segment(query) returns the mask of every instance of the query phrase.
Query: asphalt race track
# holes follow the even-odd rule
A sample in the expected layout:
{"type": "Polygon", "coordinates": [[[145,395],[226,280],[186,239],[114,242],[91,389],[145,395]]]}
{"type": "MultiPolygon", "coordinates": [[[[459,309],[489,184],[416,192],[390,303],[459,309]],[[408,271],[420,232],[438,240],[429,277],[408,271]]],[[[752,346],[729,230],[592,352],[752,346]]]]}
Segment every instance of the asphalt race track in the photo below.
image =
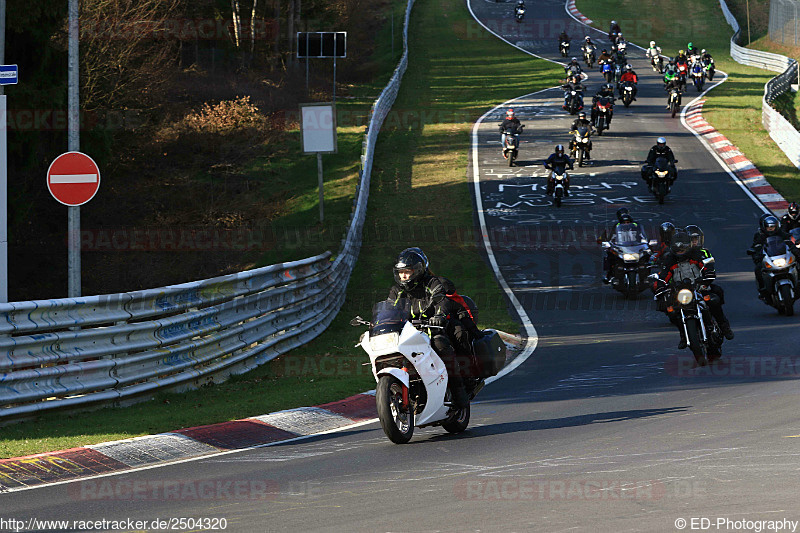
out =
{"type": "MultiPolygon", "coordinates": [[[[540,340],[534,355],[509,375],[487,387],[473,406],[471,429],[456,437],[440,428],[418,429],[410,445],[391,445],[377,423],[294,442],[124,474],[0,495],[1,507],[19,518],[87,520],[138,520],[225,517],[228,531],[678,531],[683,520],[711,519],[711,531],[742,531],[736,521],[799,520],[797,472],[800,464],[800,397],[796,380],[800,372],[800,318],[783,316],[757,299],[748,247],[761,211],[694,136],[666,112],[660,78],[647,65],[642,51],[632,47],[628,55],[641,80],[638,99],[628,110],[618,103],[610,131],[594,138],[593,163],[572,173],[572,196],[557,209],[544,194],[545,175],[542,164],[558,142],[566,144],[572,116],[561,110],[562,91],[550,90],[523,97],[511,104],[526,126],[517,167],[508,168],[501,155],[497,125],[506,105],[491,111],[477,129],[477,172],[481,199],[499,268],[536,328],[540,340]],[[602,253],[595,239],[623,204],[649,229],[668,219],[681,226],[696,222],[705,231],[706,245],[716,257],[719,280],[726,292],[726,311],[737,337],[723,346],[723,359],[708,369],[694,369],[689,350],[677,351],[678,333],[653,306],[648,292],[631,302],[600,282],[602,253]],[[664,205],[659,206],[639,177],[639,167],[657,136],[666,136],[679,161],[679,179],[664,205]],[[166,494],[159,488],[167,481],[179,482],[186,491],[166,494]]],[[[527,0],[528,14],[536,13],[537,25],[526,30],[511,19],[512,4],[471,0],[476,16],[515,45],[548,59],[559,60],[556,37],[569,18],[561,1],[527,0]]],[[[602,81],[595,67],[586,82],[592,94],[602,81]]],[[[601,48],[609,43],[592,30],[601,48]]],[[[574,44],[583,36],[570,31],[574,44]]],[[[690,87],[683,104],[696,92],[690,87]]]]}

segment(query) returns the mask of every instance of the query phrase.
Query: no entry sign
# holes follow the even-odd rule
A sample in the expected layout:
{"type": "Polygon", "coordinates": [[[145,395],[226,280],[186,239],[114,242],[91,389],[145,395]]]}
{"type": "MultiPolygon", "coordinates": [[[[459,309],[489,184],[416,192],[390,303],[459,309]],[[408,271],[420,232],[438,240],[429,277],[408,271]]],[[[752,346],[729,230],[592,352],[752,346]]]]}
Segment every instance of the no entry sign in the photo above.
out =
{"type": "Polygon", "coordinates": [[[57,201],[68,206],[79,206],[86,203],[93,198],[99,189],[100,177],[99,168],[92,158],[80,152],[67,152],[57,157],[50,165],[47,175],[47,185],[50,192],[57,201]]]}

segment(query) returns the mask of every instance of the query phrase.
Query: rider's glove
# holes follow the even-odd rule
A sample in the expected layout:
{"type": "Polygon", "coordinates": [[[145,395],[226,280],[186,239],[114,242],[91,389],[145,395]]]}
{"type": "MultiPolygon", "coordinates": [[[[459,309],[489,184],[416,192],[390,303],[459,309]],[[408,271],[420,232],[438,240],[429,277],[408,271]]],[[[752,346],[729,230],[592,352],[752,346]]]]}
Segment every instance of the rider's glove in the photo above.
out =
{"type": "Polygon", "coordinates": [[[446,326],[447,322],[447,321],[446,317],[442,316],[433,316],[429,321],[429,325],[431,326],[444,328],[446,326]]]}

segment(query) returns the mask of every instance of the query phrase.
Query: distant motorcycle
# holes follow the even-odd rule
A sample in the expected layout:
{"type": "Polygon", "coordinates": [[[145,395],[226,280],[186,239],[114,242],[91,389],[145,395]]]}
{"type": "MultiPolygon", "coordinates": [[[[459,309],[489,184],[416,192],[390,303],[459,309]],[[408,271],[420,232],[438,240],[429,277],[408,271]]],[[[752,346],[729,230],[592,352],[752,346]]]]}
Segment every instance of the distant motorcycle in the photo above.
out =
{"type": "Polygon", "coordinates": [[[594,109],[594,119],[593,124],[597,132],[598,136],[602,135],[603,130],[609,128],[609,118],[611,113],[612,107],[610,100],[606,97],[600,97],[595,104],[594,109]]]}
{"type": "Polygon", "coordinates": [[[567,109],[571,115],[576,114],[583,106],[583,95],[582,91],[576,90],[570,90],[567,102],[567,109]]]}
{"type": "Polygon", "coordinates": [[[526,11],[524,7],[519,7],[519,6],[515,8],[515,19],[518,23],[522,21],[524,17],[526,11]]]}
{"type": "Polygon", "coordinates": [[[520,125],[519,127],[506,129],[502,131],[503,137],[504,139],[502,149],[502,155],[507,161],[509,167],[512,167],[518,156],[519,137],[525,125],[520,125]]]}
{"type": "Polygon", "coordinates": [[[652,168],[650,175],[650,191],[656,196],[659,204],[663,204],[665,198],[671,189],[672,180],[670,174],[671,169],[668,161],[666,157],[657,157],[652,168]]]}
{"type": "Polygon", "coordinates": [[[568,41],[561,41],[559,45],[559,49],[562,56],[563,57],[564,57],[568,56],[570,47],[570,42],[568,41]]]}
{"type": "MultiPolygon", "coordinates": [[[[795,253],[785,241],[779,236],[768,237],[763,249],[748,250],[748,255],[761,254],[762,267],[761,271],[762,281],[768,293],[765,303],[777,309],[780,314],[790,316],[794,314],[793,304],[798,297],[798,272],[797,259],[795,253]]],[[[793,241],[800,239],[800,228],[793,230],[793,241]]]]}
{"type": "Polygon", "coordinates": [[[680,90],[676,88],[672,88],[670,92],[669,97],[669,106],[672,118],[674,118],[678,112],[680,108],[679,102],[680,100],[680,90]]]}
{"type": "Polygon", "coordinates": [[[622,101],[625,107],[629,107],[633,100],[634,96],[634,92],[635,86],[632,81],[626,81],[621,83],[620,88],[620,92],[622,101]]]}
{"type": "Polygon", "coordinates": [[[615,73],[614,64],[609,61],[601,61],[600,66],[601,72],[605,79],[607,83],[611,83],[614,79],[615,73]]]}
{"type": "Polygon", "coordinates": [[[660,54],[655,57],[650,57],[651,66],[655,72],[662,73],[664,69],[663,58],[660,54]]]}
{"type": "Polygon", "coordinates": [[[583,162],[588,154],[588,148],[590,140],[590,133],[589,128],[585,126],[582,126],[571,132],[574,136],[574,140],[571,152],[571,157],[578,162],[579,167],[583,166],[583,162]]]}
{"type": "Polygon", "coordinates": [[[650,271],[650,259],[651,253],[649,244],[633,224],[618,224],[614,235],[610,241],[601,243],[603,250],[611,252],[615,259],[612,265],[612,275],[611,284],[614,289],[622,293],[627,298],[634,298],[648,287],[647,278],[650,271]]]}
{"type": "Polygon", "coordinates": [[[680,64],[676,64],[676,70],[678,79],[681,91],[685,91],[687,83],[688,70],[688,66],[682,63],[680,64]]]}
{"type": "Polygon", "coordinates": [[[702,92],[703,87],[705,82],[705,73],[700,63],[693,63],[691,70],[691,74],[693,83],[698,92],[702,92]]]}
{"type": "Polygon", "coordinates": [[[715,68],[713,58],[709,59],[702,60],[703,68],[708,81],[712,81],[715,73],[715,68]]]}
{"type": "Polygon", "coordinates": [[[556,207],[561,207],[562,201],[566,194],[566,184],[568,180],[568,175],[565,166],[561,165],[551,170],[551,174],[550,178],[552,185],[554,203],[556,207]]]}
{"type": "Polygon", "coordinates": [[[592,68],[593,65],[596,60],[595,48],[590,46],[588,48],[584,46],[583,49],[584,60],[588,68],[592,68]]]}

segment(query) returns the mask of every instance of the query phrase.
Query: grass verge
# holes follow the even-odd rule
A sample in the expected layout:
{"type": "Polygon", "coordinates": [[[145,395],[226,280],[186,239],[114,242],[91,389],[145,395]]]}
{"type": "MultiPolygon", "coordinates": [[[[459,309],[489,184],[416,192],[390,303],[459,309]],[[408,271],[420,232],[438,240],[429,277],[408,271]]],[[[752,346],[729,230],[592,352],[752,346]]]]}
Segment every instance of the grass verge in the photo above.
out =
{"type": "MultiPolygon", "coordinates": [[[[462,0],[418,0],[412,12],[410,62],[394,107],[379,137],[374,165],[364,241],[342,311],[323,335],[286,355],[251,372],[221,384],[182,394],[158,395],[151,401],[122,409],[106,409],[90,413],[46,415],[37,421],[5,427],[0,445],[0,457],[12,457],[253,416],[282,409],[331,401],[372,388],[375,384],[362,353],[353,346],[361,331],[347,325],[352,315],[368,315],[372,303],[385,297],[391,282],[390,266],[398,251],[409,246],[423,246],[435,272],[453,279],[462,294],[472,295],[481,310],[479,323],[513,332],[520,328],[509,313],[505,297],[481,254],[473,223],[473,207],[467,171],[471,129],[474,121],[488,109],[511,98],[553,85],[562,73],[560,66],[526,56],[482,31],[465,31],[474,26],[462,0]]],[[[315,207],[310,206],[308,216],[316,216],[315,207]]]]}
{"type": "Polygon", "coordinates": [[[705,48],[712,54],[719,69],[728,73],[729,80],[708,93],[703,109],[704,118],[735,144],[759,169],[775,188],[789,201],[800,201],[800,181],[798,171],[767,134],[761,123],[761,102],[764,84],[776,74],[768,71],[738,64],[729,55],[732,30],[725,21],[718,2],[701,3],[681,0],[578,0],[577,8],[594,22],[594,26],[606,32],[610,21],[609,15],[613,15],[620,24],[627,39],[644,46],[652,39],[661,46],[665,54],[673,56],[691,41],[697,48],[705,48]],[[691,17],[660,17],[664,13],[691,13],[691,17]],[[649,14],[652,18],[644,19],[649,14]]]}

